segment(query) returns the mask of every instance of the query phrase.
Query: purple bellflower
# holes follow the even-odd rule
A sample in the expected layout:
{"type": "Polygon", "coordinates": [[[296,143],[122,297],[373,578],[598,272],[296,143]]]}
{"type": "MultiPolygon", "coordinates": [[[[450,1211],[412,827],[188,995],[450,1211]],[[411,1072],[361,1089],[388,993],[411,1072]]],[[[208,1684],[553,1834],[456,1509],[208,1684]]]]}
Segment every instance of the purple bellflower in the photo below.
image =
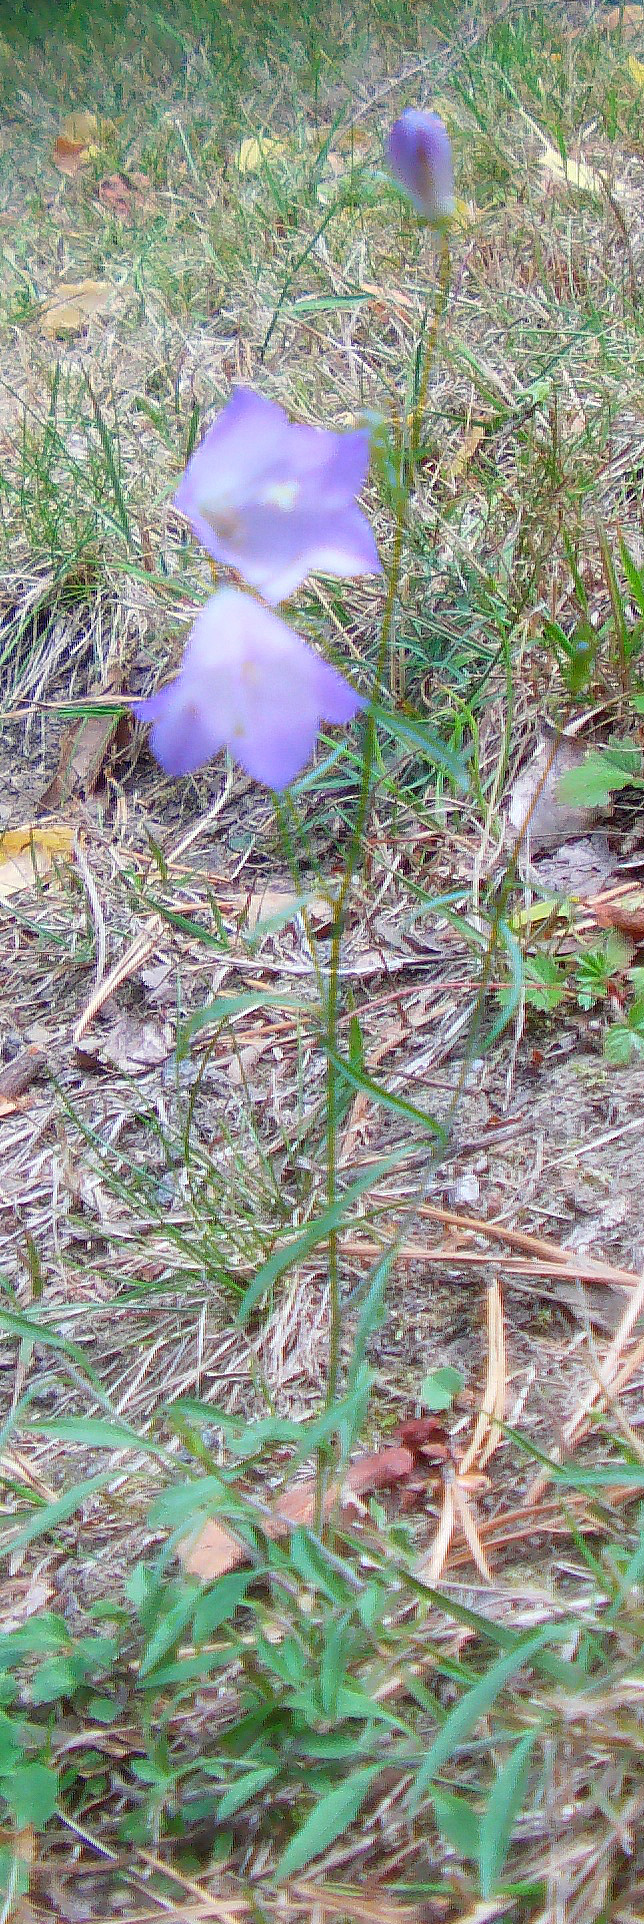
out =
{"type": "Polygon", "coordinates": [[[313,569],[338,577],[380,572],[380,564],[372,531],[355,498],[365,482],[369,457],[368,435],[361,430],[339,433],[290,422],[281,406],[241,386],[233,395],[190,460],[173,501],[215,560],[233,568],[272,605],[289,596],[313,569]]]}
{"type": "Polygon", "coordinates": [[[419,213],[435,226],[442,226],[454,213],[454,182],[451,146],[446,127],[438,115],[408,107],[391,128],[388,145],[388,159],[391,170],[419,213]]]}
{"type": "Polygon", "coordinates": [[[151,746],[164,769],[171,777],[192,772],[213,757],[225,745],[250,776],[277,790],[285,788],[301,770],[312,752],[321,718],[338,723],[348,723],[366,703],[336,670],[319,658],[303,639],[270,610],[236,588],[222,587],[210,598],[192,626],[178,677],[151,698],[133,703],[138,720],[152,722],[151,746]]]}

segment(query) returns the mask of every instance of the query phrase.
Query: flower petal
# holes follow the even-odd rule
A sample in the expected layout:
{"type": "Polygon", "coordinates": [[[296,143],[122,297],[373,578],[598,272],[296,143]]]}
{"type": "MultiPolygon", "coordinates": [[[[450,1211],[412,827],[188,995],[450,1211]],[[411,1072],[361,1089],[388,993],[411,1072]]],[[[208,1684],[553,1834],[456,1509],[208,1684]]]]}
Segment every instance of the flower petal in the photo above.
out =
{"type": "Polygon", "coordinates": [[[320,720],[347,722],[366,704],[342,675],[316,655],[303,639],[267,608],[234,588],[222,588],[212,597],[196,619],[188,639],[182,667],[176,680],[149,701],[133,704],[140,720],[153,720],[152,747],[168,773],[187,773],[211,758],[224,743],[249,774],[275,788],[284,788],[307,762],[313,748],[320,720]]]}
{"type": "Polygon", "coordinates": [[[133,703],[135,717],[142,722],[152,721],[151,748],[167,775],[176,776],[192,773],[218,753],[224,743],[224,737],[214,724],[214,716],[204,708],[198,689],[189,687],[181,675],[151,698],[133,703]]]}
{"type": "Polygon", "coordinates": [[[292,593],[311,570],[318,568],[333,574],[379,572],[380,566],[373,536],[354,499],[365,479],[369,457],[368,436],[362,431],[339,433],[290,422],[282,408],[247,389],[239,388],[192,457],[173,499],[213,558],[236,570],[273,605],[292,593]],[[343,538],[341,524],[347,522],[343,538]]]}
{"type": "Polygon", "coordinates": [[[451,144],[445,125],[438,115],[408,107],[391,128],[388,145],[388,158],[392,173],[408,194],[418,212],[435,224],[441,224],[450,218],[454,211],[454,183],[451,144]]]}

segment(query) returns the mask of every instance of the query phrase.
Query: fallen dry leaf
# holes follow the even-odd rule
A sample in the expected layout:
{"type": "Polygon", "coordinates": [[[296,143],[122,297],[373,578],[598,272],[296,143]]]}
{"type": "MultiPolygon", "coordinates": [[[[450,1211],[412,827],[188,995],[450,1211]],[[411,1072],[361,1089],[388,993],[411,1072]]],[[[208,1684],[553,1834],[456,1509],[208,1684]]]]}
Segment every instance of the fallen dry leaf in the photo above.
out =
{"type": "Polygon", "coordinates": [[[72,722],[62,733],[58,769],[40,799],[37,810],[49,812],[59,808],[76,795],[86,796],[92,792],[100,779],[107,756],[112,747],[124,747],[132,731],[132,722],[129,714],[116,714],[108,711],[102,715],[89,715],[72,722]]]}
{"type": "Polygon", "coordinates": [[[74,177],[98,151],[99,125],[96,115],[90,112],[80,111],[67,116],[63,122],[58,136],[54,143],[53,156],[55,164],[60,171],[69,177],[74,177]]]}
{"type": "Polygon", "coordinates": [[[629,55],[627,62],[629,71],[636,84],[640,89],[644,90],[644,64],[633,55],[629,55]]]}
{"type": "Polygon", "coordinates": [[[23,1098],[27,1089],[37,1079],[45,1065],[46,1058],[42,1050],[34,1045],[30,1045],[5,1066],[0,1073],[0,1119],[12,1114],[25,1106],[23,1098]]]}
{"type": "Polygon", "coordinates": [[[582,160],[574,160],[566,156],[565,160],[536,121],[525,110],[520,109],[521,117],[539,142],[540,146],[539,163],[545,172],[556,182],[560,182],[568,188],[600,194],[602,190],[602,182],[600,176],[582,160]]]}
{"type": "Polygon", "coordinates": [[[68,859],[73,851],[74,829],[72,825],[35,823],[18,829],[5,831],[0,837],[0,900],[5,900],[21,890],[31,888],[47,879],[51,873],[55,856],[68,859]]]}
{"type": "Polygon", "coordinates": [[[444,471],[443,477],[446,482],[452,484],[462,475],[485,438],[486,428],[480,424],[469,430],[455,456],[448,464],[444,471]]]}
{"type": "Polygon", "coordinates": [[[120,172],[104,178],[98,184],[98,197],[100,204],[117,218],[124,222],[131,222],[142,211],[150,205],[151,199],[149,175],[138,172],[127,174],[120,172]]]}
{"type": "Polygon", "coordinates": [[[60,283],[57,289],[50,295],[41,308],[40,323],[42,330],[48,337],[53,338],[70,333],[78,333],[86,327],[90,318],[104,308],[114,290],[112,283],[87,279],[77,283],[60,283]]]}
{"type": "Polygon", "coordinates": [[[600,9],[597,15],[597,23],[605,30],[611,31],[621,29],[625,35],[630,36],[644,27],[644,10],[641,5],[628,4],[621,7],[615,6],[605,10],[600,9]]]}
{"type": "Polygon", "coordinates": [[[539,164],[552,179],[563,184],[569,189],[601,195],[602,189],[602,181],[600,176],[582,160],[575,160],[567,156],[564,161],[559,151],[550,142],[546,142],[539,157],[539,164]]]}
{"type": "Polygon", "coordinates": [[[89,110],[76,110],[65,117],[60,129],[61,135],[77,141],[82,141],[88,144],[99,137],[99,121],[95,113],[89,110]]]}
{"type": "Polygon", "coordinates": [[[235,163],[239,173],[244,174],[260,170],[264,162],[275,159],[284,154],[287,148],[287,142],[267,135],[244,137],[235,153],[235,163]]]}
{"type": "Polygon", "coordinates": [[[541,857],[538,861],[538,874],[541,885],[556,894],[566,896],[585,896],[592,891],[605,887],[613,875],[615,860],[611,853],[606,833],[600,830],[587,837],[570,840],[550,856],[541,857]]]}
{"type": "MultiPolygon", "coordinates": [[[[360,1499],[379,1490],[405,1483],[423,1458],[419,1451],[416,1456],[411,1448],[398,1446],[363,1455],[349,1465],[341,1486],[336,1481],[326,1489],[323,1510],[326,1519],[338,1504],[342,1515],[353,1524],[360,1499]]],[[[248,1560],[247,1544],[235,1539],[227,1528],[211,1518],[203,1527],[196,1538],[179,1545],[178,1553],[186,1570],[204,1581],[212,1581],[248,1560]]],[[[257,1516],[265,1535],[274,1540],[287,1533],[289,1529],[314,1523],[318,1487],[315,1478],[307,1478],[280,1495],[271,1514],[257,1516]]]]}
{"type": "Polygon", "coordinates": [[[511,791],[507,818],[508,836],[513,844],[519,841],[532,853],[537,849],[555,848],[564,842],[584,835],[597,819],[598,810],[559,802],[557,795],[558,785],[563,775],[584,762],[587,747],[574,737],[562,734],[544,723],[541,740],[532,759],[516,778],[511,791]]]}
{"type": "Polygon", "coordinates": [[[124,1013],[119,1015],[111,1026],[91,1041],[84,1041],[77,1053],[87,1066],[106,1066],[133,1077],[148,1073],[161,1065],[171,1053],[172,1043],[163,1026],[157,1022],[146,1022],[124,1013]]]}
{"type": "Polygon", "coordinates": [[[644,942],[644,903],[628,908],[618,901],[588,905],[589,912],[599,927],[606,928],[613,928],[627,936],[631,941],[640,944],[644,942]]]}
{"type": "Polygon", "coordinates": [[[68,139],[66,136],[59,136],[54,143],[53,158],[58,169],[68,177],[73,178],[90,159],[90,150],[84,143],[68,139]]]}
{"type": "Polygon", "coordinates": [[[276,928],[295,920],[302,910],[318,924],[321,917],[331,923],[332,913],[329,904],[323,897],[312,897],[300,902],[292,892],[268,886],[250,892],[245,896],[240,914],[240,922],[243,932],[247,933],[255,930],[259,924],[274,924],[276,928]]]}

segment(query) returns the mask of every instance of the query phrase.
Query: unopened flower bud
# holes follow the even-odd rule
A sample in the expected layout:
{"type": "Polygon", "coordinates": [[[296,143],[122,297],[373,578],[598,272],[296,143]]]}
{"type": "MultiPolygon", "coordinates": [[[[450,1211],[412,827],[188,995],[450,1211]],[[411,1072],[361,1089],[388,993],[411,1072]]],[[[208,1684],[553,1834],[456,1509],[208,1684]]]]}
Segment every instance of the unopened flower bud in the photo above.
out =
{"type": "Polygon", "coordinates": [[[394,177],[408,195],[417,211],[435,226],[444,224],[454,213],[454,183],[451,144],[445,125],[438,115],[408,107],[391,128],[388,145],[388,161],[394,177]]]}

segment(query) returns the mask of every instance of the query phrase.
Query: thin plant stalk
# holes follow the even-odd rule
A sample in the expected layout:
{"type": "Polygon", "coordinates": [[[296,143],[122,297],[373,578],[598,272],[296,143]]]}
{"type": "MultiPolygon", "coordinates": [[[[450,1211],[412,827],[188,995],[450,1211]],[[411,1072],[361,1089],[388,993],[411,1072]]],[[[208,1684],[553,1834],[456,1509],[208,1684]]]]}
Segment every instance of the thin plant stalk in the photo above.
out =
{"type": "MultiPolygon", "coordinates": [[[[331,1211],[337,1200],[338,1016],[340,999],[341,955],[347,900],[361,856],[370,807],[377,736],[374,706],[381,688],[393,631],[394,617],[400,581],[404,536],[417,460],[423,416],[440,323],[448,297],[450,266],[449,246],[446,234],[442,241],[438,291],[432,324],[424,346],[422,368],[411,420],[408,445],[403,432],[400,460],[400,484],[390,572],[372,691],[372,705],[367,715],[360,790],[355,823],[337,895],[332,929],[325,1030],[327,1054],[326,1199],[331,1211]]],[[[337,1229],[330,1229],[328,1247],[329,1315],[329,1345],[325,1408],[330,1410],[337,1397],[340,1371],[342,1320],[337,1229]]]]}

